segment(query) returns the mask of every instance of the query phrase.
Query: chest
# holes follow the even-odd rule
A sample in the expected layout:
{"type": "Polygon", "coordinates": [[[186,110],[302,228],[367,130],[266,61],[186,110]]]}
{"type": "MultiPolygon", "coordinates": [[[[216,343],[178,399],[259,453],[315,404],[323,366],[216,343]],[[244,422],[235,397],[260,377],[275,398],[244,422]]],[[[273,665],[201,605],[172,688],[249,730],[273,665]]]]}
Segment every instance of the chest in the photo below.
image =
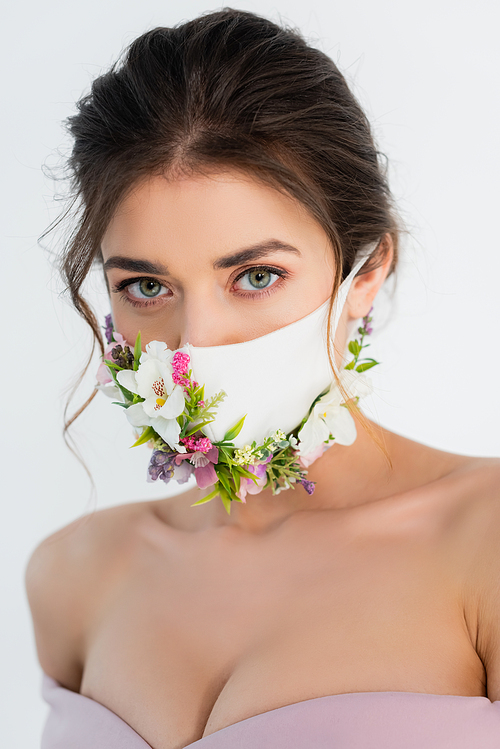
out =
{"type": "Polygon", "coordinates": [[[175,749],[247,717],[288,704],[320,696],[356,692],[397,691],[442,694],[484,694],[482,665],[472,646],[465,622],[458,581],[452,578],[433,535],[388,531],[368,534],[362,528],[325,519],[258,538],[222,535],[166,545],[145,544],[133,559],[127,573],[106,599],[90,633],[81,692],[111,708],[157,749],[175,749]]]}

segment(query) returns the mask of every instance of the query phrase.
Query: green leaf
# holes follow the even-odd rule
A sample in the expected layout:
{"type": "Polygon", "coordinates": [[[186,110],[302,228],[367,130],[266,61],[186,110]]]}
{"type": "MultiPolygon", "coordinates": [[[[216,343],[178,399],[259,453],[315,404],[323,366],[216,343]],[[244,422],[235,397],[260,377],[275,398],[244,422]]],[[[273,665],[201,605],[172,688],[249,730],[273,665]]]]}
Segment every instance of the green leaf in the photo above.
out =
{"type": "Polygon", "coordinates": [[[373,367],[379,363],[379,362],[374,361],[370,361],[361,364],[356,367],[356,371],[359,372],[363,372],[373,367]]]}
{"type": "Polygon", "coordinates": [[[230,513],[231,507],[231,501],[230,497],[226,491],[222,488],[221,488],[220,492],[220,496],[224,506],[229,516],[230,513]]]}
{"type": "Polygon", "coordinates": [[[213,421],[213,419],[209,419],[201,422],[194,426],[189,429],[185,434],[185,436],[190,436],[200,430],[205,426],[213,421]]]}
{"type": "Polygon", "coordinates": [[[357,340],[353,340],[349,342],[348,349],[354,356],[357,356],[361,351],[361,347],[357,340]]]}
{"type": "Polygon", "coordinates": [[[344,369],[349,370],[355,369],[354,368],[355,364],[355,360],[354,360],[350,362],[350,363],[346,365],[344,369]]]}
{"type": "Polygon", "coordinates": [[[141,332],[139,331],[137,335],[134,347],[134,372],[138,369],[141,352],[141,332]]]}
{"type": "Polygon", "coordinates": [[[137,395],[129,391],[125,388],[123,388],[117,381],[116,383],[117,387],[118,387],[124,396],[126,400],[130,401],[129,405],[132,405],[138,402],[142,402],[144,399],[137,400],[135,399],[139,397],[137,395]]]}
{"type": "Polygon", "coordinates": [[[243,426],[246,416],[246,414],[224,435],[223,441],[232,441],[240,432],[243,426]]]}
{"type": "Polygon", "coordinates": [[[121,367],[111,360],[103,359],[103,363],[110,369],[113,369],[117,371],[121,371],[123,367],[121,367]]]}
{"type": "Polygon", "coordinates": [[[224,457],[224,461],[228,463],[230,465],[234,465],[234,461],[232,453],[232,448],[224,447],[220,446],[219,460],[221,460],[221,452],[224,457]]]}
{"type": "Polygon", "coordinates": [[[117,405],[122,407],[125,408],[129,408],[127,407],[131,404],[127,404],[122,402],[112,402],[113,405],[117,405]]]}
{"type": "Polygon", "coordinates": [[[241,476],[239,472],[235,470],[234,471],[233,467],[230,467],[231,473],[235,488],[235,493],[237,493],[240,489],[240,480],[241,476]]]}
{"type": "Polygon", "coordinates": [[[241,466],[238,466],[234,469],[238,471],[240,475],[246,478],[252,479],[256,484],[258,480],[254,473],[252,473],[245,469],[241,466]]]}
{"type": "Polygon", "coordinates": [[[224,488],[230,495],[232,492],[228,479],[228,477],[225,473],[224,469],[217,471],[217,474],[220,482],[224,488]]]}
{"type": "Polygon", "coordinates": [[[156,433],[152,427],[150,425],[144,429],[141,436],[138,439],[131,447],[135,447],[148,442],[154,437],[156,436],[156,433]]]}
{"type": "Polygon", "coordinates": [[[202,504],[212,500],[215,497],[221,492],[217,483],[214,490],[206,496],[192,504],[191,506],[201,505],[202,504]]]}

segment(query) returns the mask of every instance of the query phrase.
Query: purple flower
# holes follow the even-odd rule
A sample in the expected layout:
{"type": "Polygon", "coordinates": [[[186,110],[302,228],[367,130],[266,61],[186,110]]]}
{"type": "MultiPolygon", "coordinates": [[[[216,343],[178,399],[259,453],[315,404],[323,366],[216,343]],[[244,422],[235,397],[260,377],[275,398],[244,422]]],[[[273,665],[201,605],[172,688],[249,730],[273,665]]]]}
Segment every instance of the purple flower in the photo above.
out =
{"type": "Polygon", "coordinates": [[[109,344],[112,342],[113,334],[113,325],[112,318],[111,314],[107,314],[105,317],[105,334],[107,343],[109,344]]]}
{"type": "Polygon", "coordinates": [[[309,495],[313,494],[313,493],[315,489],[315,483],[307,480],[303,478],[304,479],[300,479],[298,483],[300,483],[304,488],[309,495]]]}
{"type": "Polygon", "coordinates": [[[373,308],[373,304],[367,315],[362,318],[363,322],[363,326],[358,330],[362,334],[369,335],[374,331],[370,323],[371,321],[370,315],[371,315],[373,308]]]}
{"type": "Polygon", "coordinates": [[[176,462],[177,453],[173,452],[165,452],[161,450],[155,450],[151,456],[148,468],[148,482],[153,482],[159,479],[163,481],[167,484],[172,479],[181,484],[186,482],[189,478],[193,471],[193,467],[187,462],[179,466],[176,462]]]}
{"type": "Polygon", "coordinates": [[[175,464],[173,478],[177,483],[182,484],[188,481],[193,472],[193,466],[189,462],[185,461],[180,464],[181,465],[175,464]]]}
{"type": "Polygon", "coordinates": [[[246,465],[245,468],[256,476],[257,481],[245,477],[241,477],[240,482],[240,488],[236,495],[243,503],[246,503],[246,494],[256,494],[261,492],[267,483],[267,464],[271,459],[270,455],[264,462],[254,465],[246,465]]]}
{"type": "Polygon", "coordinates": [[[168,483],[173,476],[174,470],[174,463],[175,453],[167,453],[160,450],[154,450],[151,456],[148,468],[148,481],[151,482],[160,479],[167,483],[168,483]]]}

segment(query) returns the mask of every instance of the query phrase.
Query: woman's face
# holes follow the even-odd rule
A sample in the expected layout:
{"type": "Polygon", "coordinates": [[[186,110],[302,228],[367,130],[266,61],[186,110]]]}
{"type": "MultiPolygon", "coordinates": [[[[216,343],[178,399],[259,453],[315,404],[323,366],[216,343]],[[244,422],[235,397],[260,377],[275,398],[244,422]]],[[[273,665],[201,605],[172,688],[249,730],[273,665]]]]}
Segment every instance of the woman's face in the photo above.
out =
{"type": "Polygon", "coordinates": [[[334,276],[333,256],[326,234],[298,202],[251,178],[236,172],[168,179],[159,175],[139,184],[123,201],[105,233],[102,244],[104,267],[109,285],[115,329],[133,344],[139,330],[144,344],[152,340],[165,341],[172,350],[188,343],[198,347],[237,343],[256,338],[304,317],[325,302],[331,294],[334,276]]]}

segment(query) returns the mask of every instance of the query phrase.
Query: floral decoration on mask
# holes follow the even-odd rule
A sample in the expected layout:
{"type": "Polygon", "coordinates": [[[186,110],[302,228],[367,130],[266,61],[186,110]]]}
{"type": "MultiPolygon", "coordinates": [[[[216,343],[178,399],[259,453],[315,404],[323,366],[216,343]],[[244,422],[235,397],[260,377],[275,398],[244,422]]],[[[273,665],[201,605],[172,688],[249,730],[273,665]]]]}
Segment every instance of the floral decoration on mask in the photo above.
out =
{"type": "Polygon", "coordinates": [[[241,431],[246,417],[242,417],[218,442],[212,442],[204,432],[205,427],[216,420],[218,405],[227,397],[223,389],[207,398],[203,385],[196,381],[190,365],[190,355],[182,348],[172,352],[164,342],[150,341],[142,352],[140,331],[132,348],[113,327],[110,314],[106,316],[105,329],[107,344],[97,374],[98,388],[116,400],[116,404],[124,408],[128,420],[138,435],[134,446],[147,443],[152,449],[146,480],[185,483],[193,475],[199,489],[213,488],[192,506],[203,504],[219,495],[228,514],[233,501],[246,503],[247,494],[256,494],[269,487],[274,495],[300,484],[308,494],[314,493],[315,483],[307,480],[307,469],[331,444],[351,445],[356,438],[356,425],[348,407],[357,406],[359,399],[372,393],[371,380],[363,373],[379,363],[371,358],[360,358],[362,351],[370,344],[364,344],[365,337],[371,334],[372,308],[358,329],[360,338],[350,341],[348,348],[353,358],[340,373],[339,384],[335,379],[328,390],[318,395],[300,425],[287,435],[279,429],[268,436],[262,444],[253,443],[236,448],[233,441],[241,431]]]}

